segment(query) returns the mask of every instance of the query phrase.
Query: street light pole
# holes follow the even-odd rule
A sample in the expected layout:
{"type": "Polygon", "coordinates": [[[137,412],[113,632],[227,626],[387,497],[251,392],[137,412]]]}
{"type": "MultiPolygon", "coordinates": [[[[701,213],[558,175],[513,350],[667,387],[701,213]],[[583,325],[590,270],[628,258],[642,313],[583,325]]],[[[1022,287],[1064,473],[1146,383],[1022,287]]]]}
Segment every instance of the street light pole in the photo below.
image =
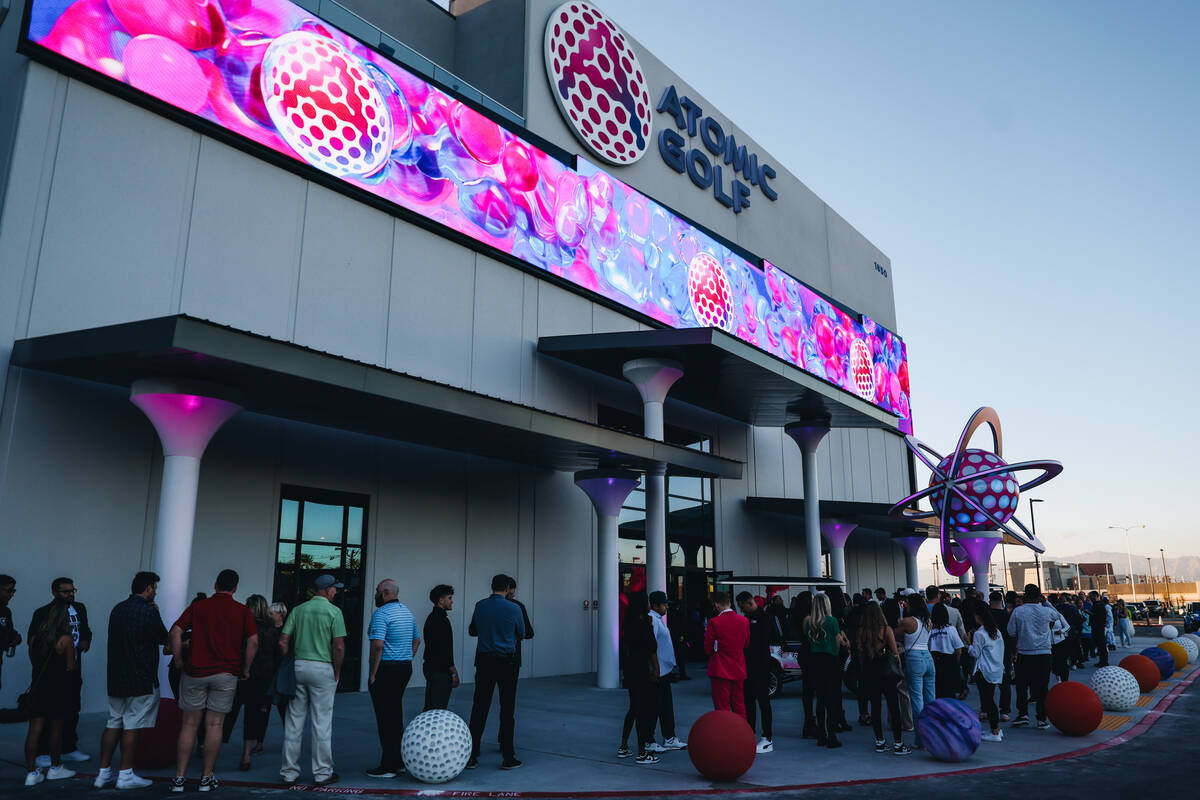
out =
{"type": "MultiPolygon", "coordinates": [[[[1037,539],[1036,528],[1036,521],[1034,513],[1034,508],[1033,503],[1045,502],[1041,499],[1029,498],[1032,532],[1035,540],[1037,539]]],[[[1037,575],[1037,583],[1040,588],[1044,587],[1042,576],[1040,569],[1040,560],[1039,555],[1035,550],[1034,554],[1035,558],[1035,567],[1037,575]]]]}
{"type": "Polygon", "coordinates": [[[1129,526],[1109,525],[1108,529],[1119,529],[1124,531],[1127,548],[1127,554],[1129,573],[1129,577],[1131,584],[1131,590],[1133,597],[1133,601],[1137,602],[1136,580],[1133,574],[1132,560],[1129,539],[1129,530],[1133,529],[1146,528],[1145,524],[1129,526]]]}
{"type": "Polygon", "coordinates": [[[1150,599],[1154,601],[1154,582],[1152,570],[1152,561],[1150,557],[1147,557],[1148,571],[1148,578],[1150,586],[1150,599]]]}
{"type": "Polygon", "coordinates": [[[1163,548],[1160,548],[1160,557],[1162,561],[1164,581],[1165,604],[1170,608],[1171,602],[1169,580],[1165,563],[1165,556],[1163,548]]]}

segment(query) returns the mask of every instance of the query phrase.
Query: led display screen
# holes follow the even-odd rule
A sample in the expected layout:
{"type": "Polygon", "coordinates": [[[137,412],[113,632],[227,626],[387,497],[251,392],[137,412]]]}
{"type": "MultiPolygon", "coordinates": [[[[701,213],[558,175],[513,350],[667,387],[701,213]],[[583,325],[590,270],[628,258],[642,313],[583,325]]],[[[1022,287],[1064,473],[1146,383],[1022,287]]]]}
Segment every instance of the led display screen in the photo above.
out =
{"type": "Polygon", "coordinates": [[[718,327],[901,418],[901,429],[911,433],[906,352],[900,338],[867,320],[859,321],[773,265],[751,263],[652,200],[584,160],[574,170],[462,102],[287,0],[30,0],[28,41],[226,130],[675,328],[718,327]]]}

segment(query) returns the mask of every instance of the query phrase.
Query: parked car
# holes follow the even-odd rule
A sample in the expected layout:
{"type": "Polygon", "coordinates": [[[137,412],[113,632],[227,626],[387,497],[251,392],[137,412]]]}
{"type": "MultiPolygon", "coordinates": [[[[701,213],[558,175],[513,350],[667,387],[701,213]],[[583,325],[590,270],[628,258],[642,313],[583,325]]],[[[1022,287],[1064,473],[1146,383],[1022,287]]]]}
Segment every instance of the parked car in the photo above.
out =
{"type": "Polygon", "coordinates": [[[1185,633],[1191,633],[1200,630],[1200,602],[1190,602],[1186,609],[1184,619],[1184,629],[1185,633]]]}
{"type": "Polygon", "coordinates": [[[777,696],[785,683],[799,680],[803,674],[797,657],[801,645],[797,642],[785,642],[781,644],[770,645],[770,651],[772,662],[771,670],[768,680],[769,697],[773,698],[777,696]]]}
{"type": "Polygon", "coordinates": [[[1167,610],[1160,601],[1151,599],[1144,602],[1148,617],[1158,617],[1167,614],[1167,610]]]}
{"type": "Polygon", "coordinates": [[[1145,603],[1141,601],[1135,601],[1133,602],[1128,602],[1126,606],[1129,612],[1131,620],[1147,620],[1147,613],[1145,603]]]}

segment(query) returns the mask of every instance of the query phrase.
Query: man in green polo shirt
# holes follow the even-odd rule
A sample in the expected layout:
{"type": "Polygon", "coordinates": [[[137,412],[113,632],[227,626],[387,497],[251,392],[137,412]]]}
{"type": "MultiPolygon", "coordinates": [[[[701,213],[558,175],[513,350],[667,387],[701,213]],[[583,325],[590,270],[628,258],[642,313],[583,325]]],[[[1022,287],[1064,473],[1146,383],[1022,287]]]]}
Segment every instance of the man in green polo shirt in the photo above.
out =
{"type": "Polygon", "coordinates": [[[283,653],[295,653],[296,694],[289,704],[286,717],[281,775],[285,785],[294,785],[300,774],[299,761],[306,716],[312,712],[312,768],[315,785],[323,786],[337,782],[339,776],[334,772],[331,747],[334,698],[345,654],[346,629],[342,612],[331,602],[343,585],[331,575],[323,574],[314,581],[314,596],[308,601],[296,607],[288,617],[280,638],[280,647],[283,653]]]}

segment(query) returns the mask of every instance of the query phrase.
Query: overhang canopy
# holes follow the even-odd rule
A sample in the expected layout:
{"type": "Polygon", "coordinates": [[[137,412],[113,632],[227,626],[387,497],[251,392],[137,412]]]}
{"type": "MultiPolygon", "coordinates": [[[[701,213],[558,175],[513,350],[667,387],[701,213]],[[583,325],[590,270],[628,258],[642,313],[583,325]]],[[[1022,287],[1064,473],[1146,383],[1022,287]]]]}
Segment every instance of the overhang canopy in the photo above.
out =
{"type": "Polygon", "coordinates": [[[751,424],[776,428],[808,417],[830,415],[832,427],[878,428],[899,430],[899,418],[778,358],[753,347],[720,329],[710,328],[688,328],[541,337],[538,352],[621,380],[623,363],[642,358],[666,358],[682,363],[684,376],[672,387],[669,400],[680,401],[751,424]]]}
{"type": "Polygon", "coordinates": [[[565,471],[615,466],[644,472],[655,463],[667,463],[669,474],[716,478],[739,478],[743,469],[740,462],[620,431],[186,316],[180,315],[20,340],[13,345],[12,365],[120,386],[129,386],[140,378],[201,380],[236,390],[241,405],[248,411],[448,450],[565,471]]]}
{"type": "MultiPolygon", "coordinates": [[[[924,536],[938,539],[938,526],[936,522],[913,521],[894,518],[889,515],[891,504],[881,503],[821,500],[819,506],[822,519],[840,519],[855,523],[867,529],[889,532],[894,536],[924,536]]],[[[787,498],[752,496],[745,499],[746,508],[752,511],[778,514],[803,519],[805,500],[798,498],[787,498]]],[[[1008,534],[1003,534],[1002,544],[1028,547],[1026,543],[1008,534]]]]}
{"type": "Polygon", "coordinates": [[[752,586],[756,585],[771,586],[802,586],[815,588],[845,586],[845,582],[826,577],[782,576],[731,576],[715,582],[724,585],[741,585],[752,586]]]}

